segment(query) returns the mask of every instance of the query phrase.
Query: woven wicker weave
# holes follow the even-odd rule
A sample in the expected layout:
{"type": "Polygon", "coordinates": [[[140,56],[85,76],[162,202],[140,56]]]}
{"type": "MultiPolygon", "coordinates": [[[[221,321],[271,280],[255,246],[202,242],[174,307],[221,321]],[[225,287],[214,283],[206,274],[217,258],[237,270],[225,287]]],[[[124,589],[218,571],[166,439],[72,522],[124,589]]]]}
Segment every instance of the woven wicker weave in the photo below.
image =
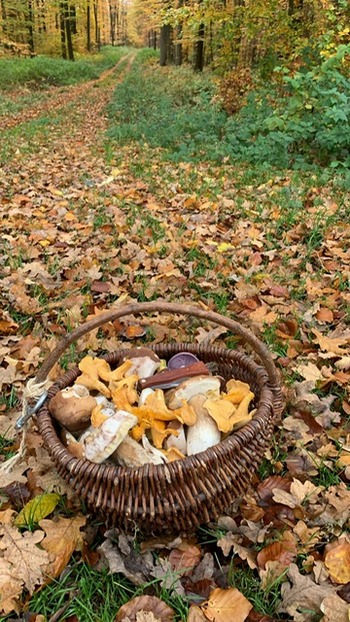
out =
{"type": "MultiPolygon", "coordinates": [[[[96,464],[73,457],[60,441],[46,403],[37,414],[39,430],[61,476],[75,489],[77,496],[84,500],[91,509],[98,512],[110,524],[130,532],[138,528],[144,533],[156,533],[188,530],[217,518],[232,502],[234,498],[243,494],[270,444],[274,426],[283,409],[282,395],[277,374],[271,357],[265,345],[238,323],[218,314],[208,312],[200,308],[162,302],[133,304],[119,307],[82,325],[63,340],[45,361],[36,378],[38,382],[43,381],[52,367],[69,345],[84,334],[105,323],[130,314],[150,312],[163,312],[190,315],[214,322],[236,333],[246,341],[260,357],[262,366],[243,353],[213,346],[178,343],[163,344],[151,346],[160,357],[168,359],[173,355],[184,350],[194,353],[204,362],[215,362],[218,367],[218,373],[226,379],[235,378],[248,382],[256,396],[254,405],[258,409],[252,421],[220,443],[201,453],[163,465],[148,464],[138,468],[129,468],[105,464],[96,464]]],[[[59,390],[73,383],[80,372],[77,368],[70,371],[58,380],[49,390],[48,401],[59,390]]],[[[118,366],[125,350],[104,356],[112,367],[118,366]]]]}

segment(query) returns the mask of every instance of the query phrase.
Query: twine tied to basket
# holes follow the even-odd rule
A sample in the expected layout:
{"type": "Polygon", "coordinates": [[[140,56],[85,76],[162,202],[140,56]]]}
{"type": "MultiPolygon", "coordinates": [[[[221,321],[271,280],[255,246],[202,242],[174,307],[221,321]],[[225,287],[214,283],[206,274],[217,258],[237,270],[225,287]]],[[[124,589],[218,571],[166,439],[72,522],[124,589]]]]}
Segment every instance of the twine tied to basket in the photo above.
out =
{"type": "Polygon", "coordinates": [[[27,383],[23,392],[22,405],[22,413],[16,422],[14,429],[22,432],[20,444],[17,453],[8,460],[3,463],[0,467],[0,473],[10,473],[13,469],[23,457],[25,453],[27,432],[29,431],[32,423],[32,415],[39,410],[44,403],[47,397],[47,389],[51,386],[52,382],[47,379],[41,382],[37,382],[36,378],[32,378],[27,383]],[[29,402],[36,399],[37,400],[34,406],[30,407],[29,402]]]}

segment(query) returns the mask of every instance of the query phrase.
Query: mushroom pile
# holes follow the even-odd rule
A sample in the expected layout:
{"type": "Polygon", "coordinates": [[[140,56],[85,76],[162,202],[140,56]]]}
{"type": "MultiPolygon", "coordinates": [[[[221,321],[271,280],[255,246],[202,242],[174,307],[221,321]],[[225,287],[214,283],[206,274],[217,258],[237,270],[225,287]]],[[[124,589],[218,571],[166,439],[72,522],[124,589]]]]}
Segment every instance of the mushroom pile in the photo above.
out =
{"type": "Polygon", "coordinates": [[[98,463],[108,460],[127,467],[137,467],[147,463],[159,464],[180,459],[201,452],[218,443],[250,420],[256,410],[249,410],[254,394],[247,383],[231,378],[227,383],[219,376],[211,375],[208,367],[191,353],[180,353],[172,357],[167,363],[159,358],[150,348],[130,348],[118,368],[112,370],[108,362],[102,358],[85,356],[79,364],[80,374],[73,385],[56,393],[49,403],[50,414],[61,425],[61,438],[70,453],[76,457],[98,463]]]}

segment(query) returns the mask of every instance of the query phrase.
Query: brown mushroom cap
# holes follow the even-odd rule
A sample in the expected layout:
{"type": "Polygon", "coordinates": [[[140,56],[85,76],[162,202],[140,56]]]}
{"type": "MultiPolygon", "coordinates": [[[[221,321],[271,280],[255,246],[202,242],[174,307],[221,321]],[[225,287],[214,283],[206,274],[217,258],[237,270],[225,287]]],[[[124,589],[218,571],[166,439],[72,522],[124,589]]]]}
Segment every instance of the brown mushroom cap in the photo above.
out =
{"type": "Polygon", "coordinates": [[[74,387],[69,387],[69,390],[65,389],[57,393],[50,401],[48,406],[50,414],[62,425],[71,432],[83,430],[90,424],[90,419],[93,408],[96,406],[96,400],[89,393],[81,397],[74,391],[74,387]]]}
{"type": "Polygon", "coordinates": [[[160,358],[158,356],[154,351],[149,348],[144,347],[140,346],[140,347],[131,348],[127,350],[127,352],[123,357],[123,361],[141,357],[148,357],[152,359],[152,360],[156,362],[160,362],[160,358]]]}

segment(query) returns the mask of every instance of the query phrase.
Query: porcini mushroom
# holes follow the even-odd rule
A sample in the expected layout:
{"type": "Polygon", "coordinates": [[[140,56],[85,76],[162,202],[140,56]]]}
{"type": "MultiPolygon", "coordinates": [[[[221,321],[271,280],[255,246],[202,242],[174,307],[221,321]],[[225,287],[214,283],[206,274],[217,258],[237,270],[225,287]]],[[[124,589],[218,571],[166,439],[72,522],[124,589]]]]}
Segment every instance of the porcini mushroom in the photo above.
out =
{"type": "Polygon", "coordinates": [[[123,466],[130,467],[138,467],[148,463],[155,464],[161,464],[165,462],[165,457],[153,453],[155,452],[150,452],[128,435],[127,435],[111,456],[114,461],[123,466]]]}
{"type": "Polygon", "coordinates": [[[175,448],[182,454],[186,456],[187,449],[187,445],[184,427],[179,421],[173,421],[168,424],[168,429],[172,429],[172,433],[168,437],[165,442],[166,449],[175,448]],[[176,430],[177,435],[173,431],[176,430]]]}
{"type": "Polygon", "coordinates": [[[87,388],[81,385],[76,384],[60,391],[50,400],[48,408],[51,415],[70,432],[76,432],[85,429],[89,424],[92,411],[96,405],[96,401],[90,394],[87,388]]]}
{"type": "Polygon", "coordinates": [[[161,363],[160,359],[154,351],[149,348],[141,347],[129,349],[127,354],[122,358],[126,362],[130,362],[131,364],[125,375],[128,376],[136,373],[139,379],[151,377],[159,367],[161,363]]]}
{"type": "Polygon", "coordinates": [[[220,432],[214,420],[210,416],[207,410],[204,406],[204,402],[207,400],[206,395],[198,394],[189,399],[189,403],[193,408],[197,415],[197,423],[189,427],[187,433],[187,455],[192,455],[204,451],[210,447],[220,442],[221,438],[220,432]]]}
{"type": "Polygon", "coordinates": [[[99,427],[93,429],[89,434],[85,434],[81,441],[84,445],[85,457],[92,462],[97,463],[101,463],[111,455],[125,438],[128,432],[137,422],[137,417],[128,412],[119,409],[115,414],[103,421],[99,427]]]}
{"type": "Polygon", "coordinates": [[[190,378],[181,383],[178,387],[168,392],[167,397],[167,401],[169,409],[176,409],[180,408],[184,400],[190,402],[191,398],[197,395],[206,395],[209,391],[216,395],[220,395],[220,390],[221,382],[220,378],[212,376],[195,376],[197,377],[190,378]]]}

